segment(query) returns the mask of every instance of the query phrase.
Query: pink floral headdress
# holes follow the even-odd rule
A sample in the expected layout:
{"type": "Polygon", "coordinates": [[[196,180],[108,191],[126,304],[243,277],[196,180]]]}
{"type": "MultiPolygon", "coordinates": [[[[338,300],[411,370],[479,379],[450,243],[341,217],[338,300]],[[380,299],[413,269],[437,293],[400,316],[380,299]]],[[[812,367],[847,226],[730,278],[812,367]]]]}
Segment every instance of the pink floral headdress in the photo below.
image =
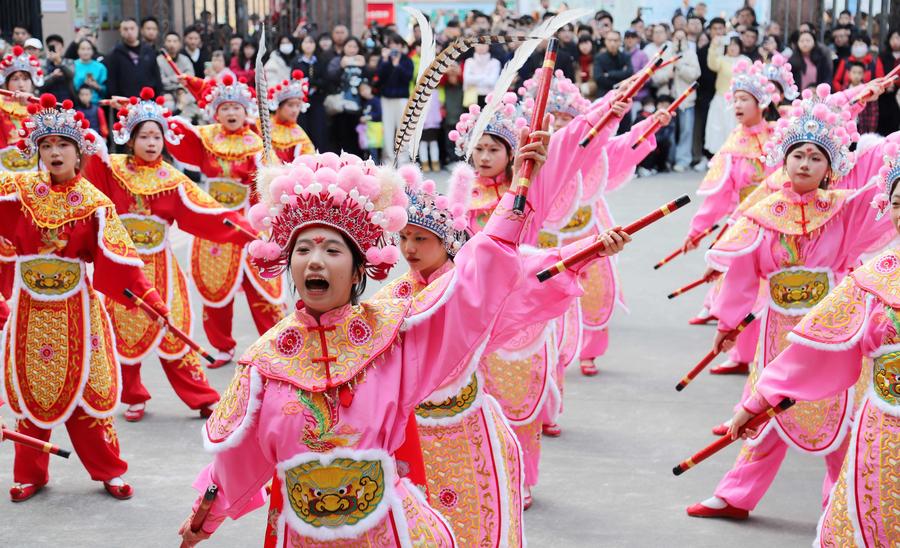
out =
{"type": "Polygon", "coordinates": [[[775,54],[770,62],[764,65],[764,73],[768,80],[780,86],[782,98],[792,101],[799,96],[798,86],[795,83],[792,71],[792,67],[786,58],[780,54],[775,54]]]}
{"type": "Polygon", "coordinates": [[[860,138],[853,115],[848,106],[848,99],[842,94],[831,95],[830,85],[820,84],[815,90],[807,89],[802,92],[802,99],[793,100],[788,116],[778,120],[771,137],[764,146],[765,157],[768,164],[773,166],[783,162],[788,150],[796,143],[812,143],[818,145],[828,154],[832,170],[836,175],[843,176],[850,172],[856,160],[856,155],[849,150],[850,145],[860,138]]]}
{"type": "Polygon", "coordinates": [[[759,61],[752,63],[745,59],[741,59],[734,64],[729,92],[726,93],[725,98],[729,103],[733,103],[734,94],[739,91],[747,92],[757,100],[760,108],[764,108],[774,101],[778,103],[779,95],[775,86],[765,74],[765,66],[759,61]]]}
{"type": "Polygon", "coordinates": [[[874,183],[879,185],[883,192],[876,195],[870,204],[877,210],[876,219],[880,219],[887,211],[889,207],[892,184],[900,178],[900,136],[893,134],[887,138],[883,148],[883,164],[873,179],[874,183]]]}
{"type": "MultiPolygon", "coordinates": [[[[579,87],[565,76],[562,70],[556,70],[550,86],[546,109],[546,113],[564,113],[575,117],[587,111],[592,102],[582,96],[579,87]]],[[[527,120],[531,118],[539,81],[533,77],[525,81],[518,91],[519,95],[522,99],[522,112],[527,120]]]]}
{"type": "Polygon", "coordinates": [[[423,180],[421,172],[412,165],[405,165],[399,168],[400,174],[406,182],[406,192],[409,199],[408,211],[408,224],[423,228],[433,233],[440,238],[448,254],[453,258],[468,239],[468,210],[475,173],[467,164],[460,163],[458,168],[454,169],[449,182],[449,190],[446,196],[437,192],[435,182],[431,180],[423,180]]]}
{"type": "Polygon", "coordinates": [[[365,161],[352,154],[323,153],[298,156],[292,164],[261,168],[256,187],[261,202],[251,207],[247,218],[256,230],[272,232],[270,238],[253,241],[247,249],[264,278],[279,276],[288,265],[293,237],[302,229],[319,226],[336,229],[351,240],[365,257],[367,274],[375,280],[384,279],[393,265],[399,260],[400,252],[390,241],[388,233],[400,230],[407,224],[407,197],[404,191],[404,180],[396,170],[365,161]]]}
{"type": "MultiPolygon", "coordinates": [[[[517,136],[520,128],[527,126],[528,122],[525,118],[518,115],[517,108],[518,96],[512,92],[506,92],[502,100],[502,105],[494,114],[484,130],[483,133],[497,136],[505,140],[513,151],[517,149],[517,136]]],[[[464,158],[471,142],[481,139],[482,133],[475,134],[473,130],[476,126],[478,118],[481,113],[481,108],[477,105],[470,105],[468,113],[463,113],[454,130],[449,132],[449,139],[456,144],[456,153],[464,158]]],[[[487,101],[491,102],[491,95],[487,95],[487,101]]]]}

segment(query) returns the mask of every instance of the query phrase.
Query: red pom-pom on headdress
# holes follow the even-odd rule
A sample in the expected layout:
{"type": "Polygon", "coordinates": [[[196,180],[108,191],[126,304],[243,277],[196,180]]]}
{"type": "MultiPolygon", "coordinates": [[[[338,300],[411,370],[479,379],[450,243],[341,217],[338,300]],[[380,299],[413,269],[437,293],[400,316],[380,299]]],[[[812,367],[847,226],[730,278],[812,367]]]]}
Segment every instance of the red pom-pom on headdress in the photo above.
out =
{"type": "Polygon", "coordinates": [[[55,96],[49,93],[45,93],[40,96],[40,106],[46,109],[56,107],[57,104],[57,100],[55,96]]]}
{"type": "Polygon", "coordinates": [[[154,98],[155,94],[154,90],[149,87],[143,87],[140,92],[140,98],[143,100],[150,100],[154,98]]]}

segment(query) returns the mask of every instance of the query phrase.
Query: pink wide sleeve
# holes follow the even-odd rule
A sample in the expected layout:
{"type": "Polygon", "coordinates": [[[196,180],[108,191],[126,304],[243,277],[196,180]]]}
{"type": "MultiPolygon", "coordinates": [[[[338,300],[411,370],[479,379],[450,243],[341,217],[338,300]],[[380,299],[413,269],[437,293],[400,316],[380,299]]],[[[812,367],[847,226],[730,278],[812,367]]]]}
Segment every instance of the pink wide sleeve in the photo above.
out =
{"type": "Polygon", "coordinates": [[[738,193],[736,187],[736,178],[745,171],[741,168],[744,160],[732,157],[728,160],[732,162],[728,177],[723,183],[721,188],[716,192],[705,196],[703,201],[691,221],[688,237],[694,237],[710,227],[723,217],[733,212],[738,203],[738,193]]]}
{"type": "Polygon", "coordinates": [[[563,315],[574,299],[582,295],[583,291],[578,281],[579,271],[600,258],[596,257],[582,262],[542,283],[537,280],[537,273],[555,264],[563,257],[572,255],[597,240],[592,236],[579,240],[560,249],[541,250],[535,254],[524,256],[524,278],[520,280],[512,290],[495,323],[485,353],[488,353],[510,340],[518,331],[532,324],[551,320],[563,315]]]}
{"type": "Polygon", "coordinates": [[[844,226],[845,236],[841,239],[839,256],[847,259],[845,266],[850,267],[854,266],[861,254],[876,251],[888,243],[896,234],[891,222],[890,215],[885,215],[876,220],[876,211],[870,205],[875,196],[883,191],[877,184],[861,190],[843,206],[840,221],[844,226]]]}
{"type": "Polygon", "coordinates": [[[606,190],[608,192],[620,188],[631,179],[631,175],[639,163],[645,159],[648,154],[657,147],[655,132],[642,142],[638,147],[633,149],[632,146],[637,140],[653,123],[653,118],[648,118],[632,126],[628,133],[616,136],[609,141],[606,147],[606,152],[608,160],[608,172],[606,190]]]}
{"type": "MultiPolygon", "coordinates": [[[[855,344],[848,348],[832,351],[816,348],[797,342],[791,344],[764,368],[757,382],[756,389],[757,394],[749,396],[743,403],[744,407],[752,413],[760,413],[767,405],[775,405],[786,398],[804,401],[814,401],[828,397],[847,389],[855,384],[859,377],[864,356],[879,346],[888,326],[883,322],[870,321],[862,338],[855,344]]],[[[880,316],[873,311],[869,318],[880,316]]],[[[880,302],[875,308],[882,306],[880,302]]]]}
{"type": "MultiPolygon", "coordinates": [[[[212,462],[203,469],[193,483],[193,487],[202,495],[210,484],[215,484],[218,488],[218,493],[202,529],[208,533],[214,532],[226,517],[237,519],[263,505],[267,499],[264,487],[272,477],[275,466],[275,458],[262,449],[260,431],[261,419],[251,420],[249,416],[242,428],[247,428],[238,443],[231,447],[215,454],[212,462]]],[[[196,509],[200,499],[193,504],[196,509]]],[[[261,396],[265,399],[265,388],[261,396]]],[[[257,407],[257,413],[262,413],[261,409],[257,407]]]]}
{"type": "Polygon", "coordinates": [[[452,380],[463,372],[477,349],[487,338],[497,316],[510,293],[510,288],[522,278],[522,262],[519,257],[517,247],[526,219],[531,213],[521,216],[511,215],[514,194],[508,192],[503,197],[484,230],[467,242],[456,257],[453,273],[455,286],[444,303],[407,318],[405,332],[402,337],[403,371],[400,395],[402,409],[411,409],[448,380],[452,380]]]}
{"type": "Polygon", "coordinates": [[[757,249],[750,253],[734,257],[724,277],[722,286],[711,308],[711,313],[718,318],[718,331],[729,331],[735,328],[747,314],[752,311],[756,302],[759,290],[759,281],[762,276],[758,264],[758,257],[759,249],[767,249],[766,234],[763,241],[757,249]]]}
{"type": "MultiPolygon", "coordinates": [[[[855,164],[851,171],[838,182],[836,188],[853,189],[859,189],[865,186],[878,171],[883,164],[883,151],[885,140],[883,138],[867,147],[861,152],[857,152],[858,156],[855,164]]],[[[872,138],[867,136],[866,139],[872,138]]]]}

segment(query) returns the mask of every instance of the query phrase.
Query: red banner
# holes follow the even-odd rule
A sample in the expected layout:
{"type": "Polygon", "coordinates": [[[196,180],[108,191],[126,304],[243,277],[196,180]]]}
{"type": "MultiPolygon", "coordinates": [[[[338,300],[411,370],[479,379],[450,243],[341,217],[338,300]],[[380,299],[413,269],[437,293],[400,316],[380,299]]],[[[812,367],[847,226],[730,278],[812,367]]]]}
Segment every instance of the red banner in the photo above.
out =
{"type": "Polygon", "coordinates": [[[367,25],[373,21],[382,26],[395,23],[395,5],[391,2],[367,2],[365,20],[367,25]]]}

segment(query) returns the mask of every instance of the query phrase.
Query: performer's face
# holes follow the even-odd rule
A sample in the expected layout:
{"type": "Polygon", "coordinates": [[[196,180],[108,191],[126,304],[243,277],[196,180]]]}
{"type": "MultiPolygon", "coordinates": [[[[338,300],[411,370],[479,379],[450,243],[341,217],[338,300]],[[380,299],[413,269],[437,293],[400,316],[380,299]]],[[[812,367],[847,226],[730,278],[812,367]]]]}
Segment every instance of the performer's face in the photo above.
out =
{"type": "Polygon", "coordinates": [[[53,181],[60,182],[73,178],[77,172],[79,161],[79,153],[76,144],[71,140],[55,135],[50,135],[40,140],[38,144],[38,150],[41,162],[45,165],[53,181]]]}
{"type": "Polygon", "coordinates": [[[789,151],[784,164],[794,191],[801,194],[814,190],[819,187],[825,179],[830,169],[828,156],[817,146],[811,143],[801,143],[789,151]]]}
{"type": "Polygon", "coordinates": [[[449,258],[441,240],[432,232],[413,225],[408,225],[399,232],[400,250],[411,269],[420,273],[422,277],[426,279],[446,262],[449,258]]]}
{"type": "Polygon", "coordinates": [[[511,159],[506,147],[499,139],[489,135],[483,135],[476,146],[472,156],[474,166],[479,176],[486,177],[495,177],[504,172],[511,159]]]}
{"type": "Polygon", "coordinates": [[[737,121],[747,127],[751,127],[757,124],[761,121],[761,112],[757,100],[750,94],[744,91],[736,91],[734,94],[733,103],[735,115],[737,121]]]}
{"type": "Polygon", "coordinates": [[[144,122],[139,127],[136,134],[132,138],[132,145],[135,156],[146,162],[153,162],[159,159],[164,147],[163,134],[158,124],[154,122],[144,122]]]}
{"type": "Polygon", "coordinates": [[[227,131],[236,131],[242,128],[245,124],[247,115],[244,107],[236,103],[225,103],[218,107],[216,114],[216,119],[227,131]]]}
{"type": "Polygon", "coordinates": [[[354,268],[353,253],[342,235],[337,230],[321,227],[304,229],[298,234],[292,250],[290,261],[291,276],[302,300],[309,312],[315,316],[344,305],[350,302],[353,286],[361,280],[362,273],[354,268]]]}
{"type": "Polygon", "coordinates": [[[573,120],[573,116],[571,114],[562,112],[553,112],[553,130],[556,131],[563,129],[567,124],[573,120]]]}
{"type": "Polygon", "coordinates": [[[278,120],[284,123],[295,123],[300,113],[302,104],[300,99],[294,98],[282,102],[277,109],[276,113],[278,120]]]}
{"type": "Polygon", "coordinates": [[[8,79],[6,85],[7,89],[11,91],[18,91],[28,93],[32,93],[34,89],[34,86],[31,78],[29,74],[25,72],[20,71],[12,74],[8,79]]]}

